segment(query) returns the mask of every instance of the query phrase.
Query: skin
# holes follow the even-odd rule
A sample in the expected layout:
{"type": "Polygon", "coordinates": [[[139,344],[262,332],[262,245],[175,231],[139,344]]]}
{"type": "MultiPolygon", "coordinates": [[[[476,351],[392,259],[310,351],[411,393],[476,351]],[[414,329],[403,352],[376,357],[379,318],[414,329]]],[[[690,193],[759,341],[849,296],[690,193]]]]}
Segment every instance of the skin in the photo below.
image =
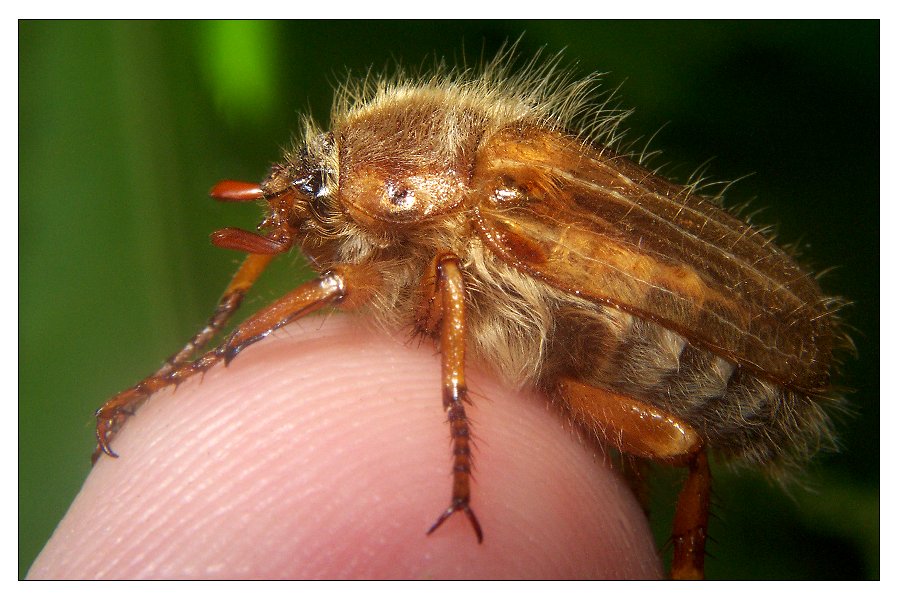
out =
{"type": "Polygon", "coordinates": [[[487,579],[658,578],[663,573],[644,514],[623,480],[609,465],[601,450],[579,440],[570,424],[538,394],[513,391],[474,366],[467,370],[472,403],[467,409],[475,436],[475,475],[472,504],[486,535],[480,546],[465,516],[457,513],[431,536],[424,533],[450,502],[450,436],[440,399],[440,359],[431,343],[386,336],[353,317],[309,317],[248,348],[226,368],[221,365],[177,388],[159,393],[136,412],[112,443],[120,458],[102,457],[29,573],[29,578],[419,579],[487,579]]]}

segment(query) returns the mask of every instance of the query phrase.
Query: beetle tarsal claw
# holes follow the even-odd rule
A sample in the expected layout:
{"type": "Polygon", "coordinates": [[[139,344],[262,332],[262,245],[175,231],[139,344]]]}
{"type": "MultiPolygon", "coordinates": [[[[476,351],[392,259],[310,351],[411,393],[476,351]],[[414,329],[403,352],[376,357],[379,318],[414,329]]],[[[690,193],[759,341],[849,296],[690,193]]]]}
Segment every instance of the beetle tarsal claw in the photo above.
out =
{"type": "Polygon", "coordinates": [[[472,526],[476,535],[479,544],[483,542],[483,533],[479,521],[467,501],[454,501],[439,517],[426,533],[426,535],[430,535],[435,531],[450,517],[457,512],[462,512],[466,515],[472,526]]]}
{"type": "Polygon", "coordinates": [[[96,432],[97,445],[92,455],[92,463],[96,463],[102,453],[114,458],[118,458],[118,454],[113,451],[110,445],[110,439],[113,432],[115,416],[106,418],[98,418],[98,422],[96,432]]]}
{"type": "MultiPolygon", "coordinates": [[[[264,332],[251,337],[243,338],[239,336],[237,331],[230,337],[223,347],[222,353],[224,365],[227,367],[237,356],[241,352],[249,346],[254,343],[261,340],[270,334],[273,330],[268,330],[264,332]]],[[[282,327],[285,323],[279,323],[276,328],[282,327]]]]}

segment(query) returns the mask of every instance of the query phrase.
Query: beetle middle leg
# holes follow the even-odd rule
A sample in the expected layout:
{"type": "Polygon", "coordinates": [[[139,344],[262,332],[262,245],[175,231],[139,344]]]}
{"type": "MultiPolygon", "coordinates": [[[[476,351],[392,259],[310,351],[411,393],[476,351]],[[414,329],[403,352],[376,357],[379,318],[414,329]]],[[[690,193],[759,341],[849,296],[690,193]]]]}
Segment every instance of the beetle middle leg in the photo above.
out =
{"type": "Polygon", "coordinates": [[[676,579],[698,579],[703,577],[711,482],[705,447],[698,433],[685,422],[657,408],[631,397],[586,385],[573,379],[561,378],[556,389],[577,419],[591,431],[624,453],[667,463],[688,466],[689,473],[678,499],[673,526],[672,539],[674,547],[671,576],[676,579]]]}
{"type": "Polygon", "coordinates": [[[442,399],[451,430],[453,461],[453,480],[450,504],[426,533],[431,534],[456,512],[464,513],[472,525],[479,543],[483,541],[482,529],[470,505],[471,455],[471,437],[469,423],[463,404],[469,402],[464,372],[466,327],[465,318],[465,283],[458,259],[454,254],[439,254],[432,263],[432,272],[426,275],[424,285],[426,292],[422,309],[419,316],[420,327],[425,334],[436,334],[439,326],[442,370],[442,399]]]}
{"type": "Polygon", "coordinates": [[[96,429],[97,447],[93,457],[95,462],[101,452],[116,457],[110,446],[111,439],[120,428],[129,414],[142,402],[161,389],[179,384],[192,377],[203,373],[216,364],[223,361],[227,364],[243,349],[293,321],[323,307],[339,303],[353,306],[365,301],[374,276],[369,270],[353,266],[346,265],[338,267],[314,280],[301,285],[246,320],[220,345],[191,362],[175,366],[162,374],[154,374],[128,389],[116,395],[96,411],[97,424],[96,429]]]}

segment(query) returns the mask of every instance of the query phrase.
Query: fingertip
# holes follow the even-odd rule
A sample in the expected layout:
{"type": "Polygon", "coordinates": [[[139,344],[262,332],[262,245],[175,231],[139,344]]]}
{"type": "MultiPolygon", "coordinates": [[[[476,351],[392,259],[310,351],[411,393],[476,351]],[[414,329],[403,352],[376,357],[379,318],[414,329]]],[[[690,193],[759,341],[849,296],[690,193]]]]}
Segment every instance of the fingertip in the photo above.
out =
{"type": "Polygon", "coordinates": [[[124,428],[115,442],[122,458],[114,461],[102,457],[77,499],[28,576],[38,578],[490,578],[651,578],[662,574],[642,511],[600,453],[579,442],[568,424],[537,394],[512,391],[475,367],[469,372],[474,405],[468,409],[475,434],[475,476],[472,505],[484,528],[482,545],[464,515],[454,515],[430,536],[426,534],[435,512],[451,498],[449,432],[440,399],[440,362],[433,349],[375,333],[351,318],[331,318],[323,325],[312,318],[244,351],[227,369],[216,367],[203,379],[153,397],[124,428]]]}

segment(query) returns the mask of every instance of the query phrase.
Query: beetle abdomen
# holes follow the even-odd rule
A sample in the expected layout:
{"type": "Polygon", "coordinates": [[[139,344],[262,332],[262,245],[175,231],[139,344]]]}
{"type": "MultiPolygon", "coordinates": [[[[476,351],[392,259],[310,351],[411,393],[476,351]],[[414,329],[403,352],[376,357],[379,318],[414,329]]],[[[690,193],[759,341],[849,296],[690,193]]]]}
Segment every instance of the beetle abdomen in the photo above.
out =
{"type": "Polygon", "coordinates": [[[832,444],[832,425],[822,406],[831,401],[826,397],[816,397],[789,389],[777,383],[764,380],[752,372],[691,343],[683,336],[662,326],[610,307],[604,307],[595,317],[583,310],[564,311],[557,330],[561,334],[550,353],[559,352],[562,344],[568,345],[563,354],[581,364],[581,379],[587,384],[632,396],[656,406],[690,424],[719,453],[746,463],[764,465],[778,471],[792,463],[802,462],[823,446],[832,444]],[[578,347],[571,346],[574,328],[581,332],[578,347]]]}

